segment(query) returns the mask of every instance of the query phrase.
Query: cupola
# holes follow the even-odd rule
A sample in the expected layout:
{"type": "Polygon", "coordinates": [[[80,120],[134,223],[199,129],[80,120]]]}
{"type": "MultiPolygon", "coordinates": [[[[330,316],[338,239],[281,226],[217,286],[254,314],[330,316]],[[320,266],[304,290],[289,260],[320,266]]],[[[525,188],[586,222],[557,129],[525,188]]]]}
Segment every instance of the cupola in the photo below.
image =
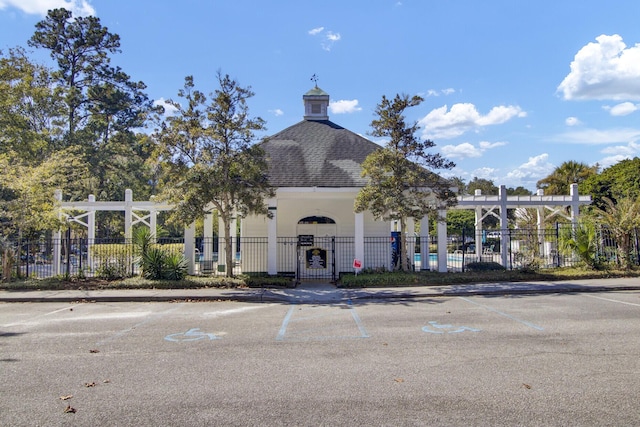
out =
{"type": "Polygon", "coordinates": [[[329,95],[316,85],[315,87],[303,95],[303,99],[305,110],[304,120],[329,120],[328,113],[329,99],[329,95]]]}

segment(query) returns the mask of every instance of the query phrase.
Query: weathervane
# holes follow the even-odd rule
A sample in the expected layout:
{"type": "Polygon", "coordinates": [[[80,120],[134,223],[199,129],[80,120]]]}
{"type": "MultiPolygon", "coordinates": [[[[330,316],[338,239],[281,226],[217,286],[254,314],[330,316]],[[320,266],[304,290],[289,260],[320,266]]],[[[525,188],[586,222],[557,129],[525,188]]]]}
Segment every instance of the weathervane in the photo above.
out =
{"type": "Polygon", "coordinates": [[[312,81],[314,81],[316,89],[318,87],[317,84],[318,78],[316,74],[314,73],[311,78],[312,81]]]}

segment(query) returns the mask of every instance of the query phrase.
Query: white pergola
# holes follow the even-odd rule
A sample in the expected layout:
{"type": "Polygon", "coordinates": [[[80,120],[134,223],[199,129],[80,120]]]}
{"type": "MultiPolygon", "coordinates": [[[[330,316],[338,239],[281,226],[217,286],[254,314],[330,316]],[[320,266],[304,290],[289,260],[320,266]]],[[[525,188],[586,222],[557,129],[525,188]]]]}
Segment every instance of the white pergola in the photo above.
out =
{"type": "MultiPolygon", "coordinates": [[[[491,215],[496,217],[500,220],[501,244],[501,257],[502,265],[507,265],[509,242],[507,238],[507,209],[524,208],[537,209],[537,228],[541,233],[546,219],[556,215],[562,216],[574,223],[578,220],[580,205],[587,205],[591,203],[591,195],[579,196],[577,184],[570,184],[570,195],[544,195],[543,190],[538,190],[537,195],[525,196],[507,196],[505,184],[500,186],[498,195],[482,195],[480,190],[476,190],[475,195],[458,197],[457,209],[475,209],[475,232],[476,243],[482,239],[482,220],[491,215]],[[569,207],[569,214],[565,211],[569,207]]],[[[476,244],[476,254],[479,258],[482,254],[482,245],[476,244]]]]}
{"type": "MultiPolygon", "coordinates": [[[[507,209],[522,208],[533,208],[537,210],[537,220],[538,230],[542,231],[544,221],[555,214],[570,219],[574,224],[577,220],[580,206],[591,204],[591,196],[579,196],[577,184],[571,184],[570,195],[544,195],[541,189],[536,195],[526,196],[507,196],[505,184],[500,186],[498,195],[482,195],[478,189],[474,195],[459,196],[457,205],[452,209],[473,209],[475,213],[475,232],[476,242],[482,241],[482,220],[491,214],[500,220],[501,238],[501,257],[502,265],[507,266],[509,245],[507,229],[507,209]],[[565,208],[569,208],[568,215],[565,208]]],[[[119,211],[125,213],[125,238],[131,238],[133,225],[144,224],[154,233],[156,229],[158,212],[172,210],[172,205],[152,200],[148,201],[133,201],[133,191],[127,188],[124,201],[96,201],[94,195],[89,195],[88,201],[62,202],[62,192],[57,190],[55,196],[60,206],[60,217],[86,227],[90,245],[94,242],[96,229],[95,216],[96,211],[119,211]]],[[[438,247],[438,272],[447,272],[447,231],[446,222],[440,220],[437,225],[438,247]]],[[[184,253],[189,265],[189,274],[195,273],[195,223],[185,228],[184,253]]],[[[423,218],[421,222],[427,226],[421,227],[421,254],[428,260],[429,249],[428,218],[423,218]]],[[[54,264],[55,274],[61,274],[60,258],[61,245],[57,243],[54,247],[54,264]]],[[[205,215],[204,230],[206,236],[213,235],[213,227],[212,214],[205,215]]],[[[364,233],[356,233],[356,255],[364,250],[364,233]]],[[[207,242],[203,248],[205,259],[209,259],[213,251],[213,243],[207,242]]],[[[414,222],[410,220],[408,226],[408,235],[414,235],[414,222]]],[[[481,244],[476,244],[476,254],[479,260],[483,249],[481,244]]],[[[57,231],[54,236],[55,242],[60,242],[61,232],[57,231]]],[[[269,252],[276,243],[270,237],[269,252]]],[[[446,215],[446,210],[442,209],[439,213],[443,219],[446,215]]],[[[269,270],[274,266],[276,262],[270,262],[269,270]]],[[[277,271],[268,271],[276,275],[277,271]]]]}

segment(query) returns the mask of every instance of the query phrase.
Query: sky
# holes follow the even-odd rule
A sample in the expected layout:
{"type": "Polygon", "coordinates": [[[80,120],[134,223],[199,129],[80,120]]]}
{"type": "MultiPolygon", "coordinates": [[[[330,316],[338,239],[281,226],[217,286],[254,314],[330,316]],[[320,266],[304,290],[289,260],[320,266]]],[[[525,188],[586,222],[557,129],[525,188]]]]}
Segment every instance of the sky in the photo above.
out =
{"type": "MultiPolygon", "coordinates": [[[[317,85],[331,96],[329,120],[383,145],[385,141],[369,136],[375,109],[383,95],[392,99],[397,93],[424,97],[423,103],[406,111],[407,121],[419,123],[418,136],[435,142],[434,150],[456,163],[455,169],[439,171],[440,175],[461,177],[467,182],[476,177],[492,180],[496,185],[519,186],[535,191],[537,182],[568,160],[607,167],[640,153],[640,0],[546,0],[526,1],[504,0],[195,0],[0,0],[0,50],[27,45],[36,23],[46,17],[47,10],[63,6],[78,15],[95,15],[110,32],[120,35],[122,52],[112,56],[112,64],[120,66],[133,80],[145,82],[149,97],[160,104],[169,99],[175,100],[186,76],[193,75],[197,89],[209,94],[216,89],[216,71],[231,75],[242,87],[250,86],[255,94],[249,101],[250,114],[265,119],[269,136],[303,120],[302,95],[314,87],[313,75],[318,76],[317,85]]],[[[39,62],[51,63],[46,51],[32,53],[39,62]]]]}

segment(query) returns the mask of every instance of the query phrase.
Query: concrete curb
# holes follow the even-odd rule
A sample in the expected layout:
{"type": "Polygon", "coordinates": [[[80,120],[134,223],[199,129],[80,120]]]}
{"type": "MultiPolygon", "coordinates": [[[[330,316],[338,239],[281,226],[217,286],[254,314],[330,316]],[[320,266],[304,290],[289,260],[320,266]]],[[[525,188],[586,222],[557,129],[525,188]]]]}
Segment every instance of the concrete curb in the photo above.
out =
{"type": "Polygon", "coordinates": [[[168,302],[187,301],[198,302],[223,301],[285,303],[290,304],[326,304],[357,301],[361,302],[391,300],[395,301],[445,297],[469,296],[527,295],[559,293],[590,293],[624,291],[640,291],[640,284],[622,283],[630,280],[608,279],[610,283],[600,284],[602,280],[585,281],[570,283],[503,283],[441,286],[429,288],[423,287],[395,288],[374,288],[352,289],[336,288],[328,284],[321,287],[288,289],[198,289],[186,290],[174,289],[160,290],[156,289],[144,290],[50,291],[0,291],[0,302],[9,303],[40,303],[44,302],[65,303],[118,302],[168,302]]]}

